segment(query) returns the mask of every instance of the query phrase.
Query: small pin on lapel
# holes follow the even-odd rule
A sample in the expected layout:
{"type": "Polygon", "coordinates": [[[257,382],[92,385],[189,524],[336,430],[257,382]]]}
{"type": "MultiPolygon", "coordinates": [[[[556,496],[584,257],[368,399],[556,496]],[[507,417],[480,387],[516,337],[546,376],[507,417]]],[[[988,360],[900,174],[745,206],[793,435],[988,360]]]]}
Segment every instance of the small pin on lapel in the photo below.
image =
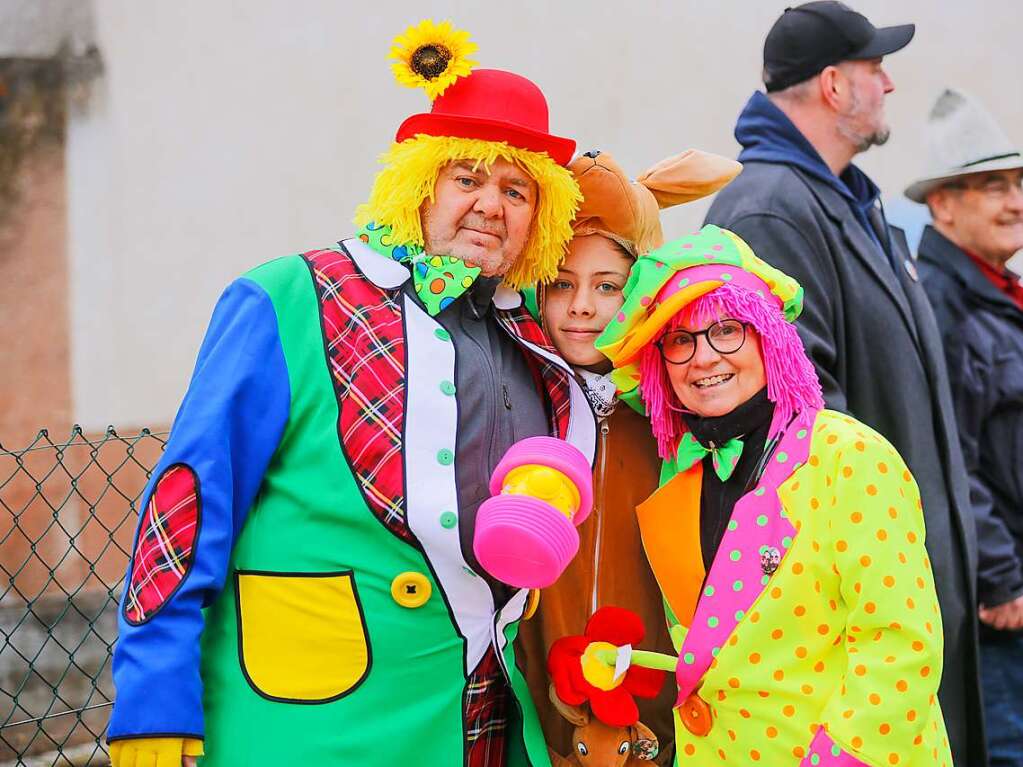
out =
{"type": "Polygon", "coordinates": [[[764,574],[769,575],[773,574],[777,569],[781,560],[781,553],[776,547],[766,547],[761,554],[761,567],[764,574]]]}

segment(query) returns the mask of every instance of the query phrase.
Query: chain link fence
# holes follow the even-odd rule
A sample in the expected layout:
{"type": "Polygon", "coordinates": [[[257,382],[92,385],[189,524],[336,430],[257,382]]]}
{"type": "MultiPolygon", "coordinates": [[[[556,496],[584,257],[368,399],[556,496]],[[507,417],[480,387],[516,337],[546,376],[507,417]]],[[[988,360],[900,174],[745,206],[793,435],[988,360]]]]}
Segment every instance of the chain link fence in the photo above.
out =
{"type": "Polygon", "coordinates": [[[114,694],[110,674],[111,653],[117,634],[117,608],[143,489],[165,445],[166,433],[146,430],[123,436],[110,427],[104,434],[88,435],[75,425],[66,441],[55,440],[44,430],[20,450],[0,445],[0,631],[4,640],[0,652],[0,767],[19,765],[108,765],[104,736],[114,694]]]}

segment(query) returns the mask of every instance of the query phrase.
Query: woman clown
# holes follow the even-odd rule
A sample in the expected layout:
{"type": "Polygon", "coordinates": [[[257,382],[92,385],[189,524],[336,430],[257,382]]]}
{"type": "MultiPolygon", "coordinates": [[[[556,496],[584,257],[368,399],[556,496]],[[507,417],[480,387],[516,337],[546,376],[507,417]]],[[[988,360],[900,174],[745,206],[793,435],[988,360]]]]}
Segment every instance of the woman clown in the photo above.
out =
{"type": "MultiPolygon", "coordinates": [[[[644,547],[664,599],[677,658],[676,743],[679,764],[868,765],[879,767],[952,764],[937,693],[941,669],[941,622],[929,563],[917,486],[899,455],[882,436],[847,415],[823,409],[819,383],[792,324],[801,310],[802,291],[792,279],[763,262],[735,234],[710,226],[641,257],[633,269],[622,310],[596,343],[614,362],[619,389],[644,404],[664,462],[660,488],[637,509],[644,547]]],[[[578,674],[560,674],[562,688],[572,697],[594,689],[578,664],[578,674]]],[[[633,664],[650,664],[649,653],[632,653],[633,664]]]]}

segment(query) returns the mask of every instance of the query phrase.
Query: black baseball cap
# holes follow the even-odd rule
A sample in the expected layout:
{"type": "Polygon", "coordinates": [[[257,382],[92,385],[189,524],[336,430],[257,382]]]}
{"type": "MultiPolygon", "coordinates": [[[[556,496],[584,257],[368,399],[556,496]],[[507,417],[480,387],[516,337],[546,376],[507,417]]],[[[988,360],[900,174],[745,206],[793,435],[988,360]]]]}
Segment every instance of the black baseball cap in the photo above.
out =
{"type": "Polygon", "coordinates": [[[843,61],[879,58],[899,50],[910,42],[915,32],[915,24],[877,28],[864,16],[837,0],[816,0],[796,7],[787,8],[768,33],[764,46],[764,81],[767,92],[774,92],[802,82],[816,75],[826,67],[843,61]]]}

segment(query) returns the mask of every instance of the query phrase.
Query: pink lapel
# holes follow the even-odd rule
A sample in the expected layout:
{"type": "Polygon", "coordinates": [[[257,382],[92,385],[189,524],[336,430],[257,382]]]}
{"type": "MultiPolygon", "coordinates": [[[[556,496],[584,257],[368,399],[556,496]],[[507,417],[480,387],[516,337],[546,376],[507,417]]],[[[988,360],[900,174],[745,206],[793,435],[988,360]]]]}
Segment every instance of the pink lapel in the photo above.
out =
{"type": "Polygon", "coordinates": [[[783,510],[778,495],[778,487],[804,464],[808,457],[816,411],[800,415],[782,435],[758,485],[737,502],[705,583],[693,620],[682,646],[676,672],[679,690],[676,706],[681,705],[697,686],[718,652],[770,581],[771,576],[790,547],[796,531],[783,510]]]}

